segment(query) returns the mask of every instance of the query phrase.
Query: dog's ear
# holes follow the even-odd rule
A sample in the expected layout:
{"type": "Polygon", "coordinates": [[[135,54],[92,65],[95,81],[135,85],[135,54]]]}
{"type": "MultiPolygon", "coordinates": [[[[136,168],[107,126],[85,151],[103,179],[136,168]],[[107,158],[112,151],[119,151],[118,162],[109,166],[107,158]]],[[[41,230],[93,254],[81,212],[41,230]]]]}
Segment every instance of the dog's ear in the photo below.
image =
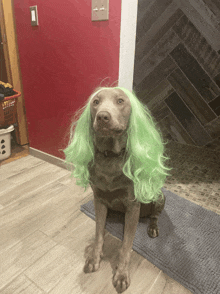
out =
{"type": "Polygon", "coordinates": [[[92,134],[91,123],[90,105],[87,103],[82,114],[76,122],[74,131],[71,129],[71,136],[70,141],[67,147],[64,151],[66,159],[66,164],[70,163],[74,166],[74,170],[72,172],[73,176],[78,179],[76,182],[79,185],[85,188],[89,185],[89,177],[88,164],[94,160],[94,150],[92,134]]]}

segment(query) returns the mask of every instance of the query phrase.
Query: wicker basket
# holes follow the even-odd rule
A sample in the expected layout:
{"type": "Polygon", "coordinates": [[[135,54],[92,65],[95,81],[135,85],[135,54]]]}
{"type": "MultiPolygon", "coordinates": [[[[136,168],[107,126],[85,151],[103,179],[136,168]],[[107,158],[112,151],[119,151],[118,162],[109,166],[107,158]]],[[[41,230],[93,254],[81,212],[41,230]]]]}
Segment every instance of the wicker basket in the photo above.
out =
{"type": "Polygon", "coordinates": [[[12,125],[16,123],[17,105],[17,99],[21,94],[20,92],[13,90],[17,93],[15,95],[3,98],[5,99],[1,101],[0,102],[0,128],[6,127],[12,125]]]}

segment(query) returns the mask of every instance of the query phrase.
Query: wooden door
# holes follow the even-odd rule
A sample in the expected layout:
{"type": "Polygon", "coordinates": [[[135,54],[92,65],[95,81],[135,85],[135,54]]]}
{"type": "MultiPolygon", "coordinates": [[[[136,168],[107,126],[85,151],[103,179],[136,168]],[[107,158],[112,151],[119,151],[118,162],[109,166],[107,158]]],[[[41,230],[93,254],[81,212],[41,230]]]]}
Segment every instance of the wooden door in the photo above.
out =
{"type": "Polygon", "coordinates": [[[17,121],[18,125],[16,128],[16,133],[17,143],[21,145],[28,144],[28,135],[26,118],[25,109],[25,104],[23,96],[22,83],[20,74],[19,55],[17,47],[16,32],[13,7],[13,1],[9,0],[0,0],[0,26],[2,38],[1,51],[4,55],[3,59],[2,56],[0,60],[4,60],[4,65],[2,65],[2,79],[6,79],[6,81],[13,85],[14,89],[21,92],[22,94],[18,99],[17,104],[17,121]],[[6,76],[4,75],[6,71],[6,76]]]}

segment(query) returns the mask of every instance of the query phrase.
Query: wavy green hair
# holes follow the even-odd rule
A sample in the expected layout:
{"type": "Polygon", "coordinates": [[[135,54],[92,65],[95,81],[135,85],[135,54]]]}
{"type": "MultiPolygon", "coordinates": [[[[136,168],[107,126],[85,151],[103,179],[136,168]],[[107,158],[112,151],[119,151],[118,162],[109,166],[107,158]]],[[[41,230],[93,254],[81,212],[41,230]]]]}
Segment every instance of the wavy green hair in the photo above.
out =
{"type": "Polygon", "coordinates": [[[162,195],[161,188],[163,187],[169,168],[165,166],[165,162],[168,158],[164,156],[164,145],[159,130],[157,130],[156,125],[147,107],[140,102],[134,93],[122,87],[100,87],[95,90],[88,100],[86,105],[78,111],[74,121],[71,127],[69,144],[64,151],[66,158],[66,163],[71,163],[74,167],[72,174],[77,180],[76,184],[86,188],[90,182],[89,175],[88,165],[94,163],[94,151],[92,129],[92,123],[90,109],[90,100],[100,91],[104,89],[121,89],[128,97],[131,104],[131,111],[127,133],[128,136],[126,148],[126,159],[123,168],[123,173],[134,182],[134,192],[136,200],[143,203],[148,203],[153,201],[157,201],[158,197],[162,195]],[[76,117],[81,114],[77,120],[76,117]]]}

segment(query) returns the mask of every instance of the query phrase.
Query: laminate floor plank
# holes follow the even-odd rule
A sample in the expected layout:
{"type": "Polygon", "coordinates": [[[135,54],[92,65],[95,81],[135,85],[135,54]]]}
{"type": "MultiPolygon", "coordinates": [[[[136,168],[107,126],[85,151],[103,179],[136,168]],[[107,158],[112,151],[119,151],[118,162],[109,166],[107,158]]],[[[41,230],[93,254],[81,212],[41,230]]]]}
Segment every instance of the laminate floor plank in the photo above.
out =
{"type": "Polygon", "coordinates": [[[8,249],[1,253],[0,258],[0,262],[1,266],[0,271],[0,290],[4,287],[16,277],[34,263],[50,249],[56,245],[56,243],[41,232],[37,231],[23,239],[12,247],[8,249]]]}
{"type": "Polygon", "coordinates": [[[0,211],[0,227],[5,226],[8,228],[18,224],[18,222],[32,219],[36,214],[41,214],[45,211],[48,213],[57,209],[57,206],[53,202],[53,198],[59,198],[59,192],[63,193],[66,187],[59,183],[55,182],[56,183],[51,183],[36,190],[31,191],[31,190],[26,191],[26,193],[22,194],[24,185],[17,187],[17,193],[14,189],[13,199],[14,201],[10,203],[7,207],[0,211]]]}
{"type": "Polygon", "coordinates": [[[192,292],[187,289],[183,286],[174,280],[169,277],[164,273],[163,272],[161,278],[164,278],[165,276],[166,282],[165,286],[161,294],[191,294],[192,292]]]}
{"type": "MultiPolygon", "coordinates": [[[[16,184],[6,178],[4,180],[0,180],[0,199],[1,197],[1,196],[4,192],[5,194],[7,193],[11,190],[17,186],[16,184]]],[[[4,207],[3,204],[2,207],[4,207]]]]}
{"type": "Polygon", "coordinates": [[[9,177],[7,178],[14,183],[16,183],[20,184],[26,182],[30,180],[34,180],[37,176],[42,175],[47,178],[48,174],[53,174],[60,173],[62,170],[62,176],[67,175],[69,175],[69,171],[66,170],[52,164],[45,162],[43,162],[39,164],[31,167],[32,168],[22,170],[21,172],[16,174],[9,177]]]}
{"type": "Polygon", "coordinates": [[[56,203],[59,203],[60,198],[58,193],[65,193],[66,186],[63,185],[58,182],[55,182],[43,187],[36,191],[31,191],[28,195],[28,193],[19,198],[15,201],[3,209],[0,210],[0,227],[1,231],[0,246],[0,250],[4,250],[16,243],[23,238],[24,238],[32,232],[40,228],[45,224],[59,219],[59,216],[66,215],[60,212],[56,203]]]}
{"type": "Polygon", "coordinates": [[[75,265],[77,258],[74,253],[67,249],[63,246],[57,245],[49,251],[24,272],[27,277],[28,277],[42,289],[46,292],[49,292],[53,288],[70,272],[74,270],[75,265]]]}
{"type": "MultiPolygon", "coordinates": [[[[50,219],[48,222],[45,221],[40,229],[43,232],[51,238],[55,238],[56,242],[59,242],[65,236],[71,233],[75,230],[76,226],[80,225],[88,219],[80,210],[79,205],[75,204],[74,207],[68,207],[67,209],[63,210],[62,208],[60,211],[58,207],[58,212],[56,212],[55,217],[50,219]]],[[[90,198],[85,198],[85,202],[89,202],[90,198]]]]}
{"type": "Polygon", "coordinates": [[[6,287],[2,290],[1,289],[1,294],[44,294],[45,292],[38,288],[33,282],[28,279],[25,275],[22,274],[19,276],[14,280],[6,287]]]}
{"type": "Polygon", "coordinates": [[[0,249],[2,250],[11,246],[20,240],[20,238],[24,238],[34,230],[41,229],[46,233],[50,232],[51,236],[58,233],[56,232],[61,230],[63,226],[67,227],[67,223],[71,223],[71,219],[76,211],[80,214],[80,205],[85,203],[91,199],[91,194],[87,194],[82,198],[81,194],[82,188],[76,188],[75,192],[79,191],[81,192],[75,194],[72,189],[56,181],[42,187],[36,191],[32,191],[24,195],[0,211],[0,227],[2,230],[2,235],[0,239],[0,249]]]}
{"type": "Polygon", "coordinates": [[[16,175],[21,173],[26,170],[28,170],[37,165],[39,165],[45,163],[44,161],[33,156],[29,155],[25,157],[24,157],[3,165],[0,164],[0,179],[1,181],[13,175],[16,175]]]}
{"type": "Polygon", "coordinates": [[[6,206],[12,203],[17,201],[21,198],[31,193],[40,189],[44,186],[46,186],[54,182],[60,178],[68,174],[68,171],[64,169],[46,163],[39,166],[29,170],[23,174],[19,174],[18,176],[14,175],[13,178],[7,179],[17,184],[16,186],[12,185],[6,192],[1,192],[0,197],[0,205],[6,206]]]}

